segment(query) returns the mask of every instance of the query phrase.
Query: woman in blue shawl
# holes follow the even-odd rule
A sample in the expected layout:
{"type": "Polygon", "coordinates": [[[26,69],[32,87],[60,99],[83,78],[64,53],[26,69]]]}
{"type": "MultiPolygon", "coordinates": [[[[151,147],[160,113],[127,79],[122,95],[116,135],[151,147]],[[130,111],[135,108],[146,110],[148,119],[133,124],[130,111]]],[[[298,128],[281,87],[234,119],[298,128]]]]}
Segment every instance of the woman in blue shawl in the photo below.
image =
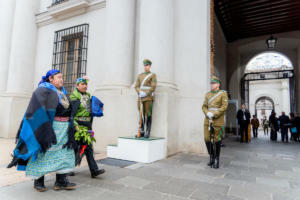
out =
{"type": "Polygon", "coordinates": [[[42,192],[47,190],[44,184],[44,175],[52,172],[56,172],[56,181],[54,186],[54,190],[58,190],[62,189],[69,190],[75,189],[76,184],[68,182],[66,174],[72,172],[75,166],[75,155],[74,150],[78,149],[74,137],[74,128],[73,121],[72,106],[63,85],[62,75],[59,70],[49,70],[46,75],[42,77],[37,89],[34,91],[18,132],[17,139],[17,145],[14,151],[14,158],[8,167],[11,167],[17,165],[18,170],[22,170],[26,172],[26,176],[34,178],[34,188],[38,191],[42,192]]]}

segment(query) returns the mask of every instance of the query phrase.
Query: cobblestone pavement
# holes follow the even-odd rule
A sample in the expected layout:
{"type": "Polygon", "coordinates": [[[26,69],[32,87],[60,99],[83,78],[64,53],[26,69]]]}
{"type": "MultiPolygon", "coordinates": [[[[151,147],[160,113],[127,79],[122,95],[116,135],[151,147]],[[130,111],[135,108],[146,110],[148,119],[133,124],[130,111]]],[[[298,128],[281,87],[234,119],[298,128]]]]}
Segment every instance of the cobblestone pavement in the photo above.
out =
{"type": "MultiPolygon", "coordinates": [[[[187,199],[194,200],[205,200],[209,199],[216,200],[238,200],[242,199],[269,200],[281,200],[300,199],[300,143],[290,143],[272,142],[267,138],[260,135],[258,139],[254,139],[248,144],[241,144],[232,137],[225,140],[226,147],[222,148],[221,157],[221,166],[219,170],[212,169],[206,166],[208,156],[192,154],[180,153],[161,161],[150,164],[135,164],[125,168],[116,167],[105,165],[106,173],[95,179],[91,179],[87,167],[78,168],[79,173],[74,177],[70,177],[70,180],[77,183],[78,187],[75,191],[55,191],[52,189],[54,182],[54,175],[46,176],[46,185],[49,190],[44,193],[35,192],[32,187],[32,181],[25,181],[16,184],[0,187],[0,195],[1,199],[9,200],[14,199],[24,199],[41,200],[54,199],[58,200],[79,199],[85,200],[92,199],[115,200],[183,200],[187,199]]],[[[0,174],[2,179],[3,174],[0,174]]]]}

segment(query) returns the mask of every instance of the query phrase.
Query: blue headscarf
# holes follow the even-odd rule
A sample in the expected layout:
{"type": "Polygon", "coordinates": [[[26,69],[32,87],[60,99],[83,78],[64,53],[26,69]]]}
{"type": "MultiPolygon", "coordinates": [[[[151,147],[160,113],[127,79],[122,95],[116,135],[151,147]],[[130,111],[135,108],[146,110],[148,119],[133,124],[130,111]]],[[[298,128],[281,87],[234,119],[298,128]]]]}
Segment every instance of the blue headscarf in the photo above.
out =
{"type": "Polygon", "coordinates": [[[40,85],[42,83],[47,82],[47,80],[49,77],[54,75],[60,73],[60,71],[56,69],[51,69],[53,70],[49,70],[46,74],[45,76],[42,76],[42,80],[40,81],[38,85],[40,85]]]}
{"type": "MultiPolygon", "coordinates": [[[[49,82],[47,82],[47,80],[49,77],[54,75],[60,73],[60,71],[56,69],[51,69],[53,70],[49,70],[46,74],[46,76],[42,76],[42,79],[39,83],[38,87],[44,87],[49,89],[57,93],[59,100],[60,105],[61,103],[61,99],[63,98],[62,94],[59,93],[56,87],[49,82]]],[[[61,92],[65,95],[67,95],[67,92],[63,86],[61,89],[61,92]]]]}

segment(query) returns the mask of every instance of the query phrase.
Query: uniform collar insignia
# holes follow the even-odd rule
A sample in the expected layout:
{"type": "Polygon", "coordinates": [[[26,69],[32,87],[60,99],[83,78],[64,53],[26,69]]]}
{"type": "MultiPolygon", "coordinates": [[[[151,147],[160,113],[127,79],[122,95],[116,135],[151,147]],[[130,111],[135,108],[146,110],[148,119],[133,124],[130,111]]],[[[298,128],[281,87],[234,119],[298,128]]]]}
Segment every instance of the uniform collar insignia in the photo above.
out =
{"type": "Polygon", "coordinates": [[[221,90],[217,90],[215,91],[211,91],[212,93],[216,93],[220,91],[221,90]]]}

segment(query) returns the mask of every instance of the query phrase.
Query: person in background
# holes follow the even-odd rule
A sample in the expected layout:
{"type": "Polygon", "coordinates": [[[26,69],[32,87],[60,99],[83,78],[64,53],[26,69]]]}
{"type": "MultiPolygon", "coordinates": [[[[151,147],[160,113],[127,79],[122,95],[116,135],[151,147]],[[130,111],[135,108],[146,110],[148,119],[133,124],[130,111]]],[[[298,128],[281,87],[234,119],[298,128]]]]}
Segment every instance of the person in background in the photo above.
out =
{"type": "Polygon", "coordinates": [[[262,121],[262,124],[264,132],[264,135],[268,135],[268,129],[269,123],[266,116],[265,115],[262,121]]]}
{"type": "Polygon", "coordinates": [[[298,113],[295,117],[295,122],[297,130],[298,136],[298,140],[300,143],[300,113],[298,113]]]}
{"type": "Polygon", "coordinates": [[[297,142],[299,138],[299,133],[297,129],[297,125],[295,115],[294,113],[290,113],[290,127],[291,139],[292,139],[297,142]]]}
{"type": "Polygon", "coordinates": [[[252,117],[251,122],[253,133],[253,137],[256,138],[257,138],[259,125],[260,125],[259,121],[256,115],[253,115],[253,119],[252,117]]]}
{"type": "Polygon", "coordinates": [[[283,141],[288,142],[288,133],[289,123],[290,121],[288,116],[284,114],[286,113],[284,112],[282,112],[282,114],[279,118],[279,125],[281,133],[281,141],[283,142],[285,142],[283,141]]]}
{"type": "Polygon", "coordinates": [[[273,141],[277,141],[277,132],[279,129],[278,122],[278,118],[276,116],[275,110],[274,112],[273,110],[269,118],[269,125],[271,129],[270,138],[273,141]]]}
{"type": "Polygon", "coordinates": [[[245,104],[242,104],[242,108],[239,110],[238,110],[237,114],[236,118],[237,116],[238,123],[240,127],[240,133],[241,137],[240,140],[241,144],[243,141],[244,136],[245,138],[246,143],[248,143],[248,124],[249,126],[251,116],[249,110],[247,109],[245,104]]]}

